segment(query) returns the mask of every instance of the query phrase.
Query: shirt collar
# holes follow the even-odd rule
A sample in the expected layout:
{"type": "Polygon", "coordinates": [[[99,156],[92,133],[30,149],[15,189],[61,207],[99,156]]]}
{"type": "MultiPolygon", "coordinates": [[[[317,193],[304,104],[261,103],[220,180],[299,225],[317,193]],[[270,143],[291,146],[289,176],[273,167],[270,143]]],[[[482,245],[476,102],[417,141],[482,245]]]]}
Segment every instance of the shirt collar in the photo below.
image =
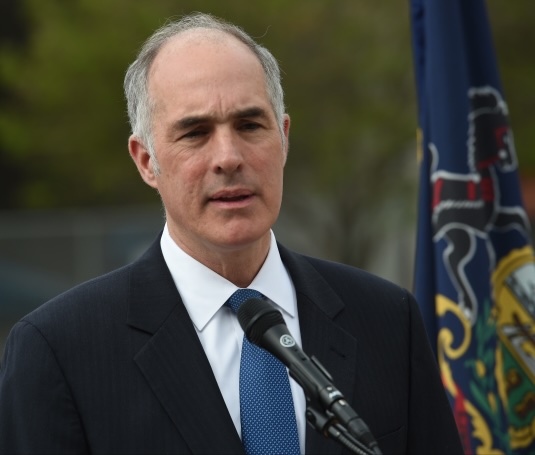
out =
{"type": "MultiPolygon", "coordinates": [[[[173,240],[170,235],[166,223],[161,239],[161,245],[162,253],[186,308],[197,330],[201,331],[221,307],[238,288],[232,283],[196,260],[183,251],[173,240]]],[[[266,260],[249,287],[258,291],[274,302],[277,306],[291,317],[296,317],[297,312],[296,305],[295,291],[289,275],[281,259],[274,234],[271,230],[271,244],[266,260]]]]}

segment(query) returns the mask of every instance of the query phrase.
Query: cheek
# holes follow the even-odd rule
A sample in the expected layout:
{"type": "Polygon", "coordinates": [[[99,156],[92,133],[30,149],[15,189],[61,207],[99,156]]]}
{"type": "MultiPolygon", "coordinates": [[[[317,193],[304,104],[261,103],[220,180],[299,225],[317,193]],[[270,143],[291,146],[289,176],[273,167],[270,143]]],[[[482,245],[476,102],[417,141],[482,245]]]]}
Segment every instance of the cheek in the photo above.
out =
{"type": "Polygon", "coordinates": [[[262,172],[266,174],[267,178],[274,183],[278,183],[278,182],[282,181],[284,166],[284,160],[282,156],[277,160],[269,159],[271,160],[266,160],[262,163],[260,168],[262,172]]]}
{"type": "Polygon", "coordinates": [[[184,191],[190,192],[192,191],[201,184],[206,168],[201,160],[192,158],[185,159],[182,155],[177,155],[164,161],[160,166],[162,173],[162,177],[166,180],[168,185],[176,188],[180,188],[184,191]]]}

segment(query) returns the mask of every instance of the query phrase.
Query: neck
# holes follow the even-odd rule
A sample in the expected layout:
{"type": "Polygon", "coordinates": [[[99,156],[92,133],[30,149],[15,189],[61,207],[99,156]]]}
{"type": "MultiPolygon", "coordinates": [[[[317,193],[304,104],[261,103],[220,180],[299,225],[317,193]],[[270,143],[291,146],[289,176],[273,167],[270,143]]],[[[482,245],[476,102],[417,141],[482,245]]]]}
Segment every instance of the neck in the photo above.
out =
{"type": "Polygon", "coordinates": [[[179,247],[189,255],[213,271],[239,287],[244,288],[248,287],[256,276],[264,263],[269,251],[271,240],[271,235],[269,231],[260,239],[253,243],[245,246],[236,247],[216,248],[210,247],[203,249],[193,249],[183,242],[170,231],[171,237],[179,247]]]}

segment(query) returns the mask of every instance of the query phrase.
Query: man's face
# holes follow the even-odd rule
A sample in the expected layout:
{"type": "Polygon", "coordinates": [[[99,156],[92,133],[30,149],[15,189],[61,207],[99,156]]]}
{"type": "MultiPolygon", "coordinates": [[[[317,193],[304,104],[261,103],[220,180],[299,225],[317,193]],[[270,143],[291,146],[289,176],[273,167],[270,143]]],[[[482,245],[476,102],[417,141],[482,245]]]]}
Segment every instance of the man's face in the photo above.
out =
{"type": "MultiPolygon", "coordinates": [[[[192,31],[174,38],[161,49],[152,66],[149,76],[149,94],[155,105],[152,121],[155,154],[160,167],[160,175],[154,175],[146,156],[144,169],[140,171],[145,181],[158,190],[165,206],[169,229],[172,237],[186,252],[200,259],[214,252],[236,251],[253,245],[269,245],[269,230],[276,220],[281,206],[284,167],[287,151],[266,92],[264,74],[260,63],[256,57],[244,44],[218,31],[202,38],[199,31],[192,31]]],[[[288,136],[289,118],[284,116],[284,135],[288,136]]],[[[140,168],[134,148],[143,146],[131,144],[131,152],[140,168]]]]}

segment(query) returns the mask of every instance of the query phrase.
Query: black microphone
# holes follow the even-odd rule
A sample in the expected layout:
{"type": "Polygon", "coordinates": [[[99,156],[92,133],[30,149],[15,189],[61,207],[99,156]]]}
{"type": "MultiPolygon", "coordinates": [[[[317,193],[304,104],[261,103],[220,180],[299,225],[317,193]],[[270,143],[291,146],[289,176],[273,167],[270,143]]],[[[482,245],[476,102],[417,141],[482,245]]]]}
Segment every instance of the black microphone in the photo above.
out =
{"type": "MultiPolygon", "coordinates": [[[[340,391],[335,387],[331,376],[314,356],[308,357],[297,344],[289,331],[279,310],[265,300],[253,298],[243,303],[236,314],[240,324],[249,341],[268,351],[282,362],[289,370],[290,376],[303,388],[307,401],[319,406],[322,410],[331,412],[342,426],[346,428],[355,438],[375,454],[381,453],[373,436],[365,423],[349,405],[340,391]]],[[[314,413],[307,412],[307,418],[313,426],[314,413]]]]}

